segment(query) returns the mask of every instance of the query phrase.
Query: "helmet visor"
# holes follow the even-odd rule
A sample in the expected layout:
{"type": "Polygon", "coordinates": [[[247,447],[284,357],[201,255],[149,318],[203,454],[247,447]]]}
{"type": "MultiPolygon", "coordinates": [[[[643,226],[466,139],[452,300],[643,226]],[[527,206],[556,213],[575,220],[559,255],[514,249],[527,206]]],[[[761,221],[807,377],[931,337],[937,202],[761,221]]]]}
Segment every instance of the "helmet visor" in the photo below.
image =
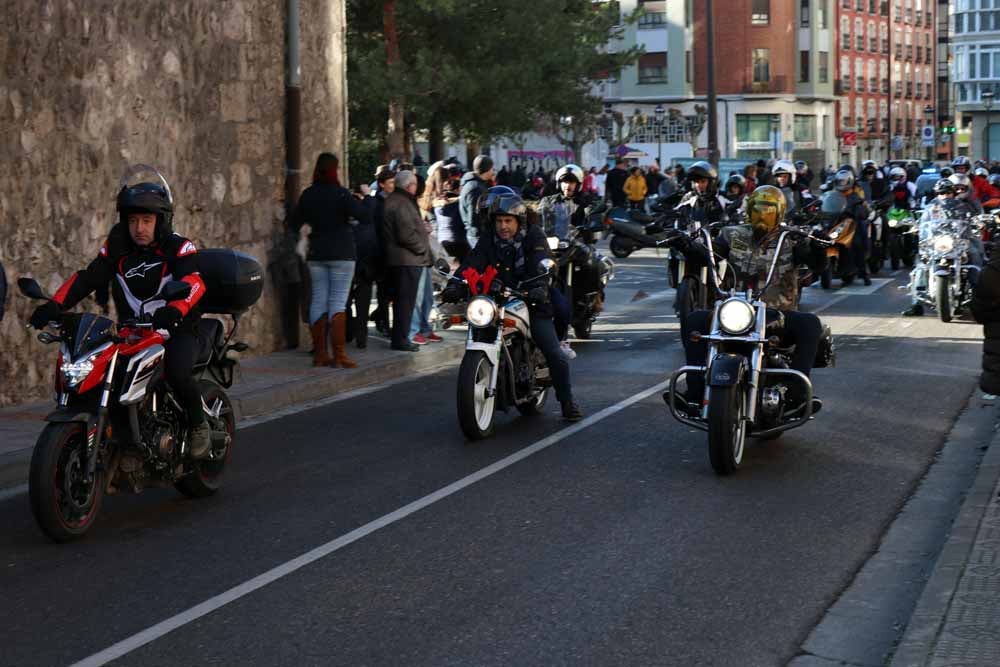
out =
{"type": "Polygon", "coordinates": [[[767,234],[777,229],[779,223],[777,206],[768,202],[755,202],[750,212],[750,223],[754,231],[760,234],[767,234]]]}

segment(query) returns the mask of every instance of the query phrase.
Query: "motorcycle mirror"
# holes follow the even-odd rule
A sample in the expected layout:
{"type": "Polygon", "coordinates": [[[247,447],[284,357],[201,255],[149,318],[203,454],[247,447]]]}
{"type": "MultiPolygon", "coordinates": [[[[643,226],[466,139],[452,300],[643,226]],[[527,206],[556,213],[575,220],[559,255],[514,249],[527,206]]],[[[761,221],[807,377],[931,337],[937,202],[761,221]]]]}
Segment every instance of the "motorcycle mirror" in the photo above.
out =
{"type": "Polygon", "coordinates": [[[24,296],[33,299],[48,299],[48,297],[34,278],[21,277],[17,281],[19,289],[24,296]]]}
{"type": "Polygon", "coordinates": [[[451,274],[451,265],[445,260],[440,258],[435,261],[434,266],[438,271],[447,274],[451,274]]]}
{"type": "Polygon", "coordinates": [[[557,264],[553,260],[549,258],[545,258],[540,261],[538,267],[539,271],[544,274],[550,273],[554,268],[557,264]]]}
{"type": "Polygon", "coordinates": [[[160,297],[167,302],[185,299],[190,295],[192,284],[182,281],[169,281],[160,292],[160,297]]]}

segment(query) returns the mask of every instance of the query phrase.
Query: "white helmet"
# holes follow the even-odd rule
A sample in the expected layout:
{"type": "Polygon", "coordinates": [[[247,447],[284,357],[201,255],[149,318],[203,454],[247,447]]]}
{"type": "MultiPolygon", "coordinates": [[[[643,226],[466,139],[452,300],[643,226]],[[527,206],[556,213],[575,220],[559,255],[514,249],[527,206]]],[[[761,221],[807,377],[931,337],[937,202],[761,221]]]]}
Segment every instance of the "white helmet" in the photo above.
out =
{"type": "Polygon", "coordinates": [[[782,159],[775,162],[771,172],[775,176],[782,174],[785,174],[789,176],[789,185],[794,184],[796,179],[796,169],[793,163],[789,160],[782,159]]]}
{"type": "Polygon", "coordinates": [[[989,173],[987,169],[983,167],[978,167],[974,169],[973,174],[976,176],[981,176],[985,178],[989,178],[989,173]]]}
{"type": "Polygon", "coordinates": [[[891,169],[889,173],[889,179],[893,182],[904,181],[907,179],[907,175],[906,171],[902,167],[896,166],[891,169]]]}
{"type": "Polygon", "coordinates": [[[563,166],[556,172],[555,179],[556,185],[568,177],[572,177],[581,186],[583,185],[584,175],[582,168],[574,164],[570,163],[563,166]]]}
{"type": "Polygon", "coordinates": [[[960,199],[968,199],[971,187],[971,182],[969,178],[966,174],[957,172],[948,178],[954,185],[955,198],[960,199]]]}

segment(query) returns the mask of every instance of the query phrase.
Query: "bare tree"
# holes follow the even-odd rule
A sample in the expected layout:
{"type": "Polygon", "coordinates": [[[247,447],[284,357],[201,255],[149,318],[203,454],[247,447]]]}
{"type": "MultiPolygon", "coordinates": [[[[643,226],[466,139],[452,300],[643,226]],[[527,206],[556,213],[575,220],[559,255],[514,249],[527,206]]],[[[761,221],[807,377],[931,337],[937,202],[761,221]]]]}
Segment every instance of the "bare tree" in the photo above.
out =
{"type": "MultiPolygon", "coordinates": [[[[387,146],[390,156],[394,158],[403,159],[405,150],[404,143],[404,100],[397,96],[389,100],[387,130],[387,146]]],[[[386,63],[390,72],[401,63],[401,57],[399,43],[399,38],[396,25],[396,0],[383,0],[383,25],[386,53],[386,63]]]]}

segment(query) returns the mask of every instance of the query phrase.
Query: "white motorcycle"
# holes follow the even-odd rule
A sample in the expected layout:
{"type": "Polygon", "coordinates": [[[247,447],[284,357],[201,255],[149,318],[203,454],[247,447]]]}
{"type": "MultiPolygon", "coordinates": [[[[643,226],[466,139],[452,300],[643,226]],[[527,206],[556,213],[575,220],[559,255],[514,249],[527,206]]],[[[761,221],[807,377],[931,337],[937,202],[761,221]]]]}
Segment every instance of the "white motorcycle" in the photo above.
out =
{"type": "Polygon", "coordinates": [[[450,279],[459,280],[469,287],[471,295],[464,317],[468,324],[466,350],[459,369],[457,389],[457,411],[461,429],[470,440],[481,440],[493,434],[496,411],[507,411],[513,406],[524,416],[539,415],[546,402],[551,384],[549,370],[544,356],[532,339],[527,294],[521,291],[540,285],[548,286],[556,262],[545,258],[540,264],[541,274],[520,284],[517,289],[502,285],[491,266],[482,274],[468,269],[461,277],[449,275],[450,279]]]}

